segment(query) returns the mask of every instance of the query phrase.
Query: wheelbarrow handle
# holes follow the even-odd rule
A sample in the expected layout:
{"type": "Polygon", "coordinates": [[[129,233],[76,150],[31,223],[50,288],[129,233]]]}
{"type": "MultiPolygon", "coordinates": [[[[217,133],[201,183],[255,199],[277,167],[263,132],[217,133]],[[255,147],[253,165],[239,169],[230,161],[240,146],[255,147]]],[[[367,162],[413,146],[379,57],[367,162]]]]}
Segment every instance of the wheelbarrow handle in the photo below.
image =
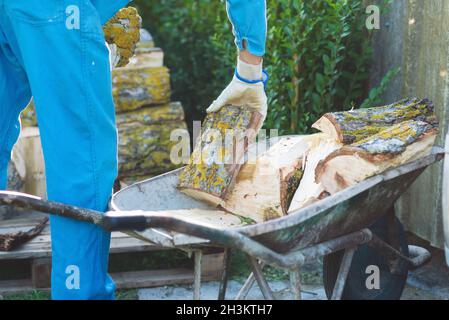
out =
{"type": "Polygon", "coordinates": [[[0,191],[0,204],[28,209],[54,215],[73,219],[84,222],[92,223],[103,228],[108,231],[118,231],[141,230],[149,228],[161,228],[209,240],[219,246],[236,248],[260,260],[285,268],[291,268],[303,263],[304,259],[301,254],[294,257],[284,257],[250,238],[236,231],[219,229],[204,225],[193,223],[186,220],[153,212],[143,211],[130,211],[124,212],[112,211],[104,213],[96,211],[51,201],[44,200],[38,197],[21,193],[8,191],[0,191]]]}
{"type": "Polygon", "coordinates": [[[23,193],[8,191],[0,191],[0,204],[31,210],[73,219],[84,222],[92,223],[105,229],[111,231],[112,229],[129,230],[143,230],[146,226],[146,218],[139,213],[126,213],[119,217],[108,218],[108,216],[101,212],[97,211],[64,204],[57,202],[45,200],[39,197],[23,193]]]}

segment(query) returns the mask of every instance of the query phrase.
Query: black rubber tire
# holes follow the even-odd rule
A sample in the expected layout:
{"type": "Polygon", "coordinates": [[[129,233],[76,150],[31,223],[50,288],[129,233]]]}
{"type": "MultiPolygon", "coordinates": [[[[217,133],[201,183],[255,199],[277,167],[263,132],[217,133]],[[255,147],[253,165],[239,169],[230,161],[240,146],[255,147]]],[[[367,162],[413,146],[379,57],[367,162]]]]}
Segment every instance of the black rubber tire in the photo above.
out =
{"type": "MultiPolygon", "coordinates": [[[[398,274],[392,274],[384,258],[375,250],[366,245],[362,245],[356,250],[350,269],[342,296],[342,300],[399,300],[405,286],[408,274],[408,267],[406,262],[402,260],[399,264],[398,270],[398,274]],[[380,273],[380,289],[367,289],[366,284],[366,280],[369,275],[365,273],[366,269],[370,265],[375,265],[379,267],[380,273]]],[[[324,257],[323,266],[323,279],[326,295],[330,300],[333,290],[343,255],[344,251],[339,251],[324,257]]],[[[387,217],[383,217],[369,229],[380,238],[387,242],[387,217]]],[[[396,218],[400,247],[402,253],[407,256],[409,255],[407,242],[402,224],[396,218]]]]}

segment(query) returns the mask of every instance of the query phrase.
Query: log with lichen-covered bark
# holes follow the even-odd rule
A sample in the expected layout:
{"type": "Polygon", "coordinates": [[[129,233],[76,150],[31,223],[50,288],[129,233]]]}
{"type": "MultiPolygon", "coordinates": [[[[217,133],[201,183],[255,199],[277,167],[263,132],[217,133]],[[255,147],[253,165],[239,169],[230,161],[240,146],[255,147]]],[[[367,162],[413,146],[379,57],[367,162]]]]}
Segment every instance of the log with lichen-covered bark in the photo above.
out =
{"type": "Polygon", "coordinates": [[[434,106],[432,102],[426,99],[409,98],[411,99],[405,99],[387,106],[339,112],[327,113],[314,124],[313,127],[325,133],[329,136],[342,143],[347,144],[351,144],[371,136],[392,125],[409,120],[423,121],[435,125],[437,121],[434,112],[434,106]]]}
{"type": "Polygon", "coordinates": [[[166,104],[155,106],[146,106],[137,110],[126,112],[120,113],[116,115],[116,122],[119,127],[122,125],[129,124],[143,125],[160,124],[170,121],[176,122],[180,122],[184,121],[185,117],[183,108],[180,102],[171,102],[166,104]]]}
{"type": "Polygon", "coordinates": [[[316,180],[320,182],[324,189],[331,194],[335,193],[343,189],[351,186],[367,178],[375,175],[386,170],[400,165],[428,154],[434,144],[438,130],[433,125],[426,122],[410,120],[396,124],[362,140],[334,151],[318,164],[316,168],[316,180]]]}
{"type": "Polygon", "coordinates": [[[225,201],[224,207],[228,212],[251,219],[256,222],[261,222],[281,217],[286,214],[294,194],[303,176],[303,166],[305,156],[310,148],[314,143],[316,135],[300,136],[283,138],[262,154],[257,156],[255,160],[245,163],[242,167],[237,177],[235,186],[225,201]]]}
{"type": "Polygon", "coordinates": [[[175,169],[179,165],[172,163],[170,156],[172,148],[178,141],[170,141],[171,132],[178,129],[187,130],[187,126],[184,120],[184,112],[180,102],[174,102],[169,104],[158,106],[150,106],[137,110],[119,114],[117,116],[117,121],[119,140],[118,148],[119,162],[119,177],[128,177],[138,175],[155,175],[175,169]]]}
{"type": "Polygon", "coordinates": [[[263,116],[259,113],[244,106],[228,106],[224,107],[215,113],[208,114],[202,125],[202,132],[199,137],[189,163],[181,173],[179,179],[178,188],[184,193],[197,199],[203,200],[214,205],[224,205],[224,201],[234,185],[236,177],[243,163],[243,158],[249,144],[255,141],[257,134],[263,123],[263,116]]]}
{"type": "Polygon", "coordinates": [[[33,100],[31,100],[31,101],[26,108],[22,111],[20,116],[21,124],[22,127],[33,127],[37,126],[37,120],[35,108],[33,100]]]}
{"type": "Polygon", "coordinates": [[[113,70],[113,95],[115,102],[117,112],[121,112],[135,110],[143,106],[153,104],[161,104],[168,103],[170,98],[170,82],[168,69],[164,67],[156,68],[138,67],[136,68],[121,68],[113,70]]]}
{"type": "Polygon", "coordinates": [[[126,66],[136,50],[136,46],[140,39],[141,18],[135,8],[131,7],[127,7],[118,11],[103,27],[105,38],[108,44],[113,46],[118,57],[113,57],[113,65],[117,67],[122,67],[126,66]]]}

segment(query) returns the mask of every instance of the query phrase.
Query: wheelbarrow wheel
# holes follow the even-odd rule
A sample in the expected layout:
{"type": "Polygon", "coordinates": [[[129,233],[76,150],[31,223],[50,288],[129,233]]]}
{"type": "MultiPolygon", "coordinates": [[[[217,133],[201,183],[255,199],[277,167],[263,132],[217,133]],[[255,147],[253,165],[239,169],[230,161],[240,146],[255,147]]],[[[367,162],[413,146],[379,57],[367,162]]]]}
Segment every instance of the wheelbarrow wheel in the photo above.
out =
{"type": "MultiPolygon", "coordinates": [[[[355,252],[342,295],[342,300],[399,300],[401,296],[406,283],[408,272],[408,264],[401,259],[394,274],[391,272],[386,259],[374,249],[366,245],[362,245],[355,252]],[[377,275],[379,280],[376,285],[375,283],[377,275]]],[[[333,290],[338,274],[344,251],[339,251],[324,257],[323,266],[323,279],[326,295],[330,300],[333,290]]],[[[387,217],[383,217],[370,228],[371,231],[384,241],[388,242],[388,236],[387,217]]],[[[409,255],[407,243],[403,227],[399,220],[395,218],[398,239],[401,252],[407,256],[409,255]]]]}

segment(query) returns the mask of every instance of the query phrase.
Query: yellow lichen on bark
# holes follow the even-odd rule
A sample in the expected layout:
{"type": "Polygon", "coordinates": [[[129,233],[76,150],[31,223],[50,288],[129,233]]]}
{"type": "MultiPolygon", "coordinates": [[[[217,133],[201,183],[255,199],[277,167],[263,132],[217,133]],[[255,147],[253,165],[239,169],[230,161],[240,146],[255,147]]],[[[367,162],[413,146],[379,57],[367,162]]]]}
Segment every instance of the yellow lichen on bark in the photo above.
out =
{"type": "Polygon", "coordinates": [[[166,67],[152,68],[142,67],[144,68],[134,68],[130,69],[126,68],[121,68],[113,70],[112,78],[113,82],[113,95],[115,102],[117,112],[121,112],[135,110],[145,105],[156,104],[164,104],[169,102],[170,96],[170,85],[169,72],[166,67]]]}
{"type": "Polygon", "coordinates": [[[391,126],[409,120],[422,121],[437,126],[437,120],[434,113],[434,106],[432,102],[427,99],[420,99],[414,98],[410,99],[404,99],[395,103],[385,106],[365,109],[361,109],[339,112],[327,113],[312,126],[334,138],[338,141],[347,145],[354,143],[374,135],[391,126]]]}
{"type": "Polygon", "coordinates": [[[116,45],[120,58],[117,67],[122,67],[126,66],[136,50],[136,46],[140,39],[141,18],[135,8],[131,7],[127,7],[122,9],[104,25],[103,29],[106,41],[110,44],[116,45]]]}
{"type": "Polygon", "coordinates": [[[179,179],[178,188],[187,194],[202,200],[208,201],[213,204],[222,204],[228,192],[232,187],[240,167],[243,162],[242,160],[248,144],[253,142],[263,121],[262,116],[257,112],[246,107],[226,106],[216,113],[208,114],[202,125],[202,132],[197,142],[189,163],[181,173],[179,179]]]}

